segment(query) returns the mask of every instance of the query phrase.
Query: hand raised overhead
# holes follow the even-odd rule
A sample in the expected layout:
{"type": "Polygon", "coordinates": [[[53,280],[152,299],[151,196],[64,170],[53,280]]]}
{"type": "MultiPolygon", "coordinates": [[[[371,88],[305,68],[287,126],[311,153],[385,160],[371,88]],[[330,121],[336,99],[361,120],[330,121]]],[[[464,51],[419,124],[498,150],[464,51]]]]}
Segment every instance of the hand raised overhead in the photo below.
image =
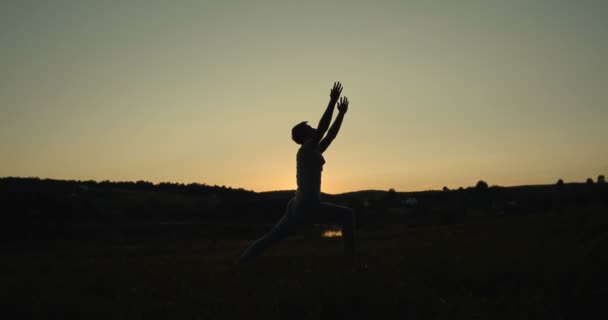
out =
{"type": "Polygon", "coordinates": [[[347,97],[342,97],[338,103],[337,105],[337,109],[342,113],[346,113],[348,111],[349,101],[347,97]]]}
{"type": "Polygon", "coordinates": [[[331,90],[330,95],[330,99],[335,102],[336,100],[337,102],[339,98],[343,88],[340,82],[334,82],[333,88],[331,90]]]}

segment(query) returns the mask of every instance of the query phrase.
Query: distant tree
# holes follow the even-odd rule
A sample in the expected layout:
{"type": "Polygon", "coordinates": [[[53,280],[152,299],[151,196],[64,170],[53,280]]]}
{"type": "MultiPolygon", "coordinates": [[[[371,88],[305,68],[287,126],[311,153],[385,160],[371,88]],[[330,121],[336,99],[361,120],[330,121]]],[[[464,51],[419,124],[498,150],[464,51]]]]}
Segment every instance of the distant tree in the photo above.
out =
{"type": "Polygon", "coordinates": [[[599,175],[597,178],[597,183],[600,184],[605,184],[606,182],[605,176],[603,175],[599,175]]]}
{"type": "Polygon", "coordinates": [[[557,182],[556,184],[559,185],[563,185],[564,183],[564,181],[560,178],[557,182]]]}
{"type": "Polygon", "coordinates": [[[483,190],[488,189],[488,185],[487,182],[483,181],[484,180],[479,180],[476,185],[475,188],[481,190],[483,190]]]}
{"type": "Polygon", "coordinates": [[[593,184],[594,183],[593,179],[589,178],[587,178],[586,183],[589,184],[593,184]]]}
{"type": "Polygon", "coordinates": [[[154,186],[154,184],[150,182],[142,180],[140,180],[135,183],[135,185],[140,189],[152,189],[154,186]]]}
{"type": "Polygon", "coordinates": [[[450,189],[446,186],[445,186],[441,189],[444,191],[450,191],[450,189]]]}

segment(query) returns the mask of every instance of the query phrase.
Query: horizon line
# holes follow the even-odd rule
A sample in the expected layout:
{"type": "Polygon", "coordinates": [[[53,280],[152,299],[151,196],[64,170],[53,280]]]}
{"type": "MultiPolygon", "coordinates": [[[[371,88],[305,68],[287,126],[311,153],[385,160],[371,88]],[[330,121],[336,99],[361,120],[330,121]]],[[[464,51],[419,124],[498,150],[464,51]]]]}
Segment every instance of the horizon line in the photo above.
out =
{"type": "MultiPolygon", "coordinates": [[[[27,179],[42,180],[61,181],[84,182],[90,182],[101,183],[105,182],[114,183],[136,183],[140,182],[147,183],[157,186],[164,183],[171,184],[191,185],[195,184],[212,187],[224,188],[236,190],[242,190],[257,193],[284,192],[295,192],[297,189],[286,189],[266,190],[258,191],[241,187],[213,184],[209,184],[202,182],[178,182],[166,181],[154,182],[146,180],[112,180],[106,179],[102,180],[88,179],[61,179],[44,177],[46,178],[31,176],[2,176],[0,180],[9,179],[27,179]]],[[[429,192],[436,191],[443,191],[443,188],[437,189],[424,189],[403,191],[390,187],[386,189],[364,189],[334,193],[321,192],[322,194],[331,195],[337,195],[360,192],[388,192],[392,190],[398,193],[429,192]]],[[[488,188],[497,187],[505,188],[520,187],[547,186],[556,185],[557,181],[553,183],[520,184],[516,185],[497,185],[499,184],[488,185],[488,188]]],[[[475,188],[475,186],[461,186],[457,188],[448,188],[449,191],[456,191],[462,189],[466,190],[467,189],[475,188]]],[[[586,184],[586,181],[573,181],[567,182],[560,178],[563,182],[563,184],[586,184]]],[[[598,182],[590,177],[586,179],[592,179],[594,184],[598,182]]],[[[486,181],[482,179],[478,181],[486,181]]]]}

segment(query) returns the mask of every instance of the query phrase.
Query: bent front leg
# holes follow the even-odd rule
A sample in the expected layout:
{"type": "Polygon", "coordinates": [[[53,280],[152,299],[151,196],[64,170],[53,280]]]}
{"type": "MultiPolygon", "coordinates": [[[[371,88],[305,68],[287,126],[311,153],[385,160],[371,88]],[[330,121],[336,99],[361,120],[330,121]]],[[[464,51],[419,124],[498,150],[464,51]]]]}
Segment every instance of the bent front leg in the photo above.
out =
{"type": "Polygon", "coordinates": [[[322,212],[330,217],[337,217],[342,227],[342,234],[345,258],[350,262],[354,262],[355,252],[355,235],[356,223],[354,211],[350,208],[330,203],[321,203],[322,212]]]}

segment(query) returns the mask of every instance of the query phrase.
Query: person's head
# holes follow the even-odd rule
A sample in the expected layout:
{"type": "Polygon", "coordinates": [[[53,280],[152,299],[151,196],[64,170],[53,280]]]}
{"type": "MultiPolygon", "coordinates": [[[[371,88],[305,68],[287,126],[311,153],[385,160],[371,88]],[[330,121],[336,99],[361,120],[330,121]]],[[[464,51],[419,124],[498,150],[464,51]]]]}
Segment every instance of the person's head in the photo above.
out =
{"type": "Polygon", "coordinates": [[[313,137],[314,137],[315,133],[316,133],[316,129],[313,128],[305,121],[298,124],[292,128],[292,137],[293,141],[299,144],[302,144],[313,137]]]}

